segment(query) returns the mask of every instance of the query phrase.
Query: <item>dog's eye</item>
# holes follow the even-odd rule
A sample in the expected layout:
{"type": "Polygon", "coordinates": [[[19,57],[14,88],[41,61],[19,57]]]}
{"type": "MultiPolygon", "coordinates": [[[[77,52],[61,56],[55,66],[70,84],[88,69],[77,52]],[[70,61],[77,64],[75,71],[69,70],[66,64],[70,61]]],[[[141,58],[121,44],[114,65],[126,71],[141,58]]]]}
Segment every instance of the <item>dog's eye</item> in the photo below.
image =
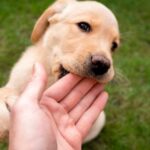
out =
{"type": "Polygon", "coordinates": [[[89,23],[85,22],[81,22],[77,23],[78,27],[83,31],[86,32],[90,32],[91,31],[91,27],[89,23]]]}
{"type": "Polygon", "coordinates": [[[112,46],[111,49],[113,53],[116,49],[117,49],[118,45],[116,42],[112,42],[112,46]]]}

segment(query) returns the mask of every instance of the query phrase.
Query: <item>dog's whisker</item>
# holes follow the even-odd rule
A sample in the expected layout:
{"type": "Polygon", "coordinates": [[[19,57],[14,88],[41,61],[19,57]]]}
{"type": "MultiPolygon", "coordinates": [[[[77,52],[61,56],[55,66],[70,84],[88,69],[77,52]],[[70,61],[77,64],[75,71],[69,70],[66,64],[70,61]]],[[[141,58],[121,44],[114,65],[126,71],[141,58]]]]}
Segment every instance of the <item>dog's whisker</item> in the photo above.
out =
{"type": "Polygon", "coordinates": [[[123,73],[121,69],[117,68],[115,70],[115,74],[114,79],[110,82],[113,84],[121,85],[126,86],[128,86],[130,83],[130,81],[125,74],[126,73],[123,73]]]}

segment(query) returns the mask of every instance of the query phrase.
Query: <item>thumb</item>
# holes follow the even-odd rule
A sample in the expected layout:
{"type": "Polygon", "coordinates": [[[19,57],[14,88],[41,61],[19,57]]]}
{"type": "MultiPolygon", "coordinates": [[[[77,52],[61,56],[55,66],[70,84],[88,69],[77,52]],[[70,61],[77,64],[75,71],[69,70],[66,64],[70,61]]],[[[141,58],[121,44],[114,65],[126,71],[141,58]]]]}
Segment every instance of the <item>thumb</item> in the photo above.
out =
{"type": "Polygon", "coordinates": [[[47,77],[46,72],[44,68],[41,64],[37,63],[34,66],[34,72],[31,80],[28,84],[21,96],[20,101],[31,101],[38,102],[42,95],[47,83],[47,77]]]}

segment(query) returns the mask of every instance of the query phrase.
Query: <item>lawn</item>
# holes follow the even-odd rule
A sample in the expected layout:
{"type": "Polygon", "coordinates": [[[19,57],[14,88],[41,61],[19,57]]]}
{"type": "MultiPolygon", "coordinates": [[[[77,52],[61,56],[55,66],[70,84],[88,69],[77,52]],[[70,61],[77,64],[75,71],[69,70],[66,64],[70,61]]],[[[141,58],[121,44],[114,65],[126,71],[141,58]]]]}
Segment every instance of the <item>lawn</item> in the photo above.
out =
{"type": "MultiPolygon", "coordinates": [[[[120,25],[122,43],[119,49],[114,56],[115,64],[117,71],[116,79],[106,87],[110,94],[109,102],[106,109],[107,119],[106,126],[98,138],[83,146],[83,150],[150,150],[150,1],[146,0],[101,0],[101,2],[110,7],[117,17],[120,25]]],[[[0,5],[0,76],[0,84],[1,86],[5,84],[8,78],[10,70],[13,65],[27,46],[31,44],[30,40],[30,36],[34,23],[41,13],[49,4],[51,0],[36,1],[38,0],[20,0],[16,1],[12,0],[1,0],[0,5]]],[[[0,144],[0,150],[6,150],[8,145],[4,142],[0,144]]]]}

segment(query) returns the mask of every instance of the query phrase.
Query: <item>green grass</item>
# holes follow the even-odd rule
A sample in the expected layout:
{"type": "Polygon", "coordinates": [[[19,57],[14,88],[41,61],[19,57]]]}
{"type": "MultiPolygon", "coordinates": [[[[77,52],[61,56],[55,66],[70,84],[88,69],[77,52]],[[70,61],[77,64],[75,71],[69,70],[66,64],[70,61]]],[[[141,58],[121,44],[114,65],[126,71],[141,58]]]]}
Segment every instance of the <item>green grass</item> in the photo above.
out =
{"type": "MultiPolygon", "coordinates": [[[[119,21],[122,41],[122,45],[114,57],[116,66],[122,73],[125,77],[125,79],[110,84],[107,88],[110,94],[110,98],[106,110],[107,118],[107,122],[105,127],[101,134],[93,141],[83,146],[83,150],[149,150],[150,148],[150,74],[150,12],[149,14],[150,6],[150,1],[146,0],[101,0],[106,5],[114,11],[119,21]]],[[[30,44],[30,36],[34,23],[43,10],[50,4],[50,0],[39,1],[33,0],[20,0],[16,1],[12,0],[7,1],[5,0],[1,0],[0,5],[0,76],[0,84],[3,85],[7,81],[10,70],[13,65],[27,46],[30,44]]],[[[7,149],[6,143],[2,143],[0,146],[0,150],[4,150],[7,149]]]]}

